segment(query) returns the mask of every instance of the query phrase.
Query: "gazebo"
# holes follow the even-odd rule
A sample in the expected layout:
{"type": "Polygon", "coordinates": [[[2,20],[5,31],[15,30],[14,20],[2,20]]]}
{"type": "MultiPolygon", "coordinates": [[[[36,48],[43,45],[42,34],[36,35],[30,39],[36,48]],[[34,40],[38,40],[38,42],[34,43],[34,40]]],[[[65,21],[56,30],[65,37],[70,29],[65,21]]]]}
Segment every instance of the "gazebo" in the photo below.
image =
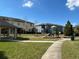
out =
{"type": "Polygon", "coordinates": [[[17,35],[17,27],[5,21],[0,21],[0,40],[8,38],[8,39],[11,38],[16,39],[17,35]]]}

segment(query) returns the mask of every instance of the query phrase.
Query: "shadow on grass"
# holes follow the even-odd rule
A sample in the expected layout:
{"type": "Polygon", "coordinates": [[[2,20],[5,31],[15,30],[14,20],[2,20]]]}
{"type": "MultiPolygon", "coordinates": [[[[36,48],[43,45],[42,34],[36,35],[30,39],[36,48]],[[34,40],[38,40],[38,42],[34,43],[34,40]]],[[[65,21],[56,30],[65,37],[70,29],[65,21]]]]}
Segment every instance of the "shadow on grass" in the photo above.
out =
{"type": "Polygon", "coordinates": [[[31,40],[28,38],[17,37],[16,39],[12,38],[8,38],[8,39],[6,38],[2,38],[0,41],[1,42],[15,42],[25,40],[31,40]]]}
{"type": "Polygon", "coordinates": [[[27,38],[17,37],[16,40],[29,40],[31,39],[27,38]]]}
{"type": "Polygon", "coordinates": [[[0,40],[0,42],[13,42],[13,40],[0,40]]]}
{"type": "Polygon", "coordinates": [[[7,58],[9,57],[5,56],[5,52],[4,51],[0,51],[0,59],[9,59],[7,58]]]}
{"type": "Polygon", "coordinates": [[[13,38],[14,37],[1,37],[0,40],[0,42],[12,42],[13,38]]]}
{"type": "Polygon", "coordinates": [[[79,39],[74,39],[74,41],[79,41],[79,39]]]}
{"type": "Polygon", "coordinates": [[[62,37],[56,37],[46,36],[48,37],[44,37],[42,38],[49,39],[60,39],[62,37]]]}

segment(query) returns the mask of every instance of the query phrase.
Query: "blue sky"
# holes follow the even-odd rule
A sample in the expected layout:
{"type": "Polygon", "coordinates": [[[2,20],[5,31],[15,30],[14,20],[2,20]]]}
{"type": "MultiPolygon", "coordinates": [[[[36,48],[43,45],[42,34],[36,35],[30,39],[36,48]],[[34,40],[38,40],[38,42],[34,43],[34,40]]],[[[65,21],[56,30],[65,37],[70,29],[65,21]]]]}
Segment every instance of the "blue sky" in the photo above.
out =
{"type": "Polygon", "coordinates": [[[79,0],[0,0],[0,16],[5,16],[17,18],[25,19],[27,22],[27,20],[33,22],[37,24],[40,23],[51,23],[64,25],[67,21],[68,20],[70,20],[71,21],[73,25],[78,24],[79,24],[79,0]]]}

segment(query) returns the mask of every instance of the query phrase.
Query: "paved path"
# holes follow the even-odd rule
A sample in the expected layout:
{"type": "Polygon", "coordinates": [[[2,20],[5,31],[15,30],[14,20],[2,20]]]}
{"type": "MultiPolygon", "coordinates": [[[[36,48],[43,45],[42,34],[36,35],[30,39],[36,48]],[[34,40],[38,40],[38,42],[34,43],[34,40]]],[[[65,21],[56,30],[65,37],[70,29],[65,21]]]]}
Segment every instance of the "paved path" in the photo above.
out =
{"type": "Polygon", "coordinates": [[[61,59],[61,51],[62,43],[67,40],[70,40],[68,39],[62,38],[63,39],[55,42],[53,42],[55,43],[51,45],[46,52],[42,57],[41,59],[61,59]]]}
{"type": "Polygon", "coordinates": [[[38,42],[49,43],[54,43],[56,41],[29,41],[23,40],[25,41],[17,41],[20,42],[38,42]]]}

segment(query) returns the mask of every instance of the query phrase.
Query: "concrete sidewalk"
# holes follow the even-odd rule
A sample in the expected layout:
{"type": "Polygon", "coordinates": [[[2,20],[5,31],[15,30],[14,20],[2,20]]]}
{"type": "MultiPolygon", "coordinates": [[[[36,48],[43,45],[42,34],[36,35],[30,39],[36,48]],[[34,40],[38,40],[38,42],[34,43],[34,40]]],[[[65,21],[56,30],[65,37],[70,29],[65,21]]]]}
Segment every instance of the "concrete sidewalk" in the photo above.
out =
{"type": "Polygon", "coordinates": [[[20,42],[39,42],[42,43],[40,42],[47,43],[54,43],[56,41],[17,41],[20,42]]]}
{"type": "Polygon", "coordinates": [[[54,43],[56,41],[38,41],[26,40],[13,40],[11,41],[18,42],[37,42],[42,43],[40,42],[45,43],[54,43]]]}
{"type": "Polygon", "coordinates": [[[46,52],[42,57],[41,59],[61,59],[61,51],[62,43],[67,40],[70,40],[68,39],[62,38],[63,39],[55,42],[53,42],[55,43],[51,45],[46,52]]]}

